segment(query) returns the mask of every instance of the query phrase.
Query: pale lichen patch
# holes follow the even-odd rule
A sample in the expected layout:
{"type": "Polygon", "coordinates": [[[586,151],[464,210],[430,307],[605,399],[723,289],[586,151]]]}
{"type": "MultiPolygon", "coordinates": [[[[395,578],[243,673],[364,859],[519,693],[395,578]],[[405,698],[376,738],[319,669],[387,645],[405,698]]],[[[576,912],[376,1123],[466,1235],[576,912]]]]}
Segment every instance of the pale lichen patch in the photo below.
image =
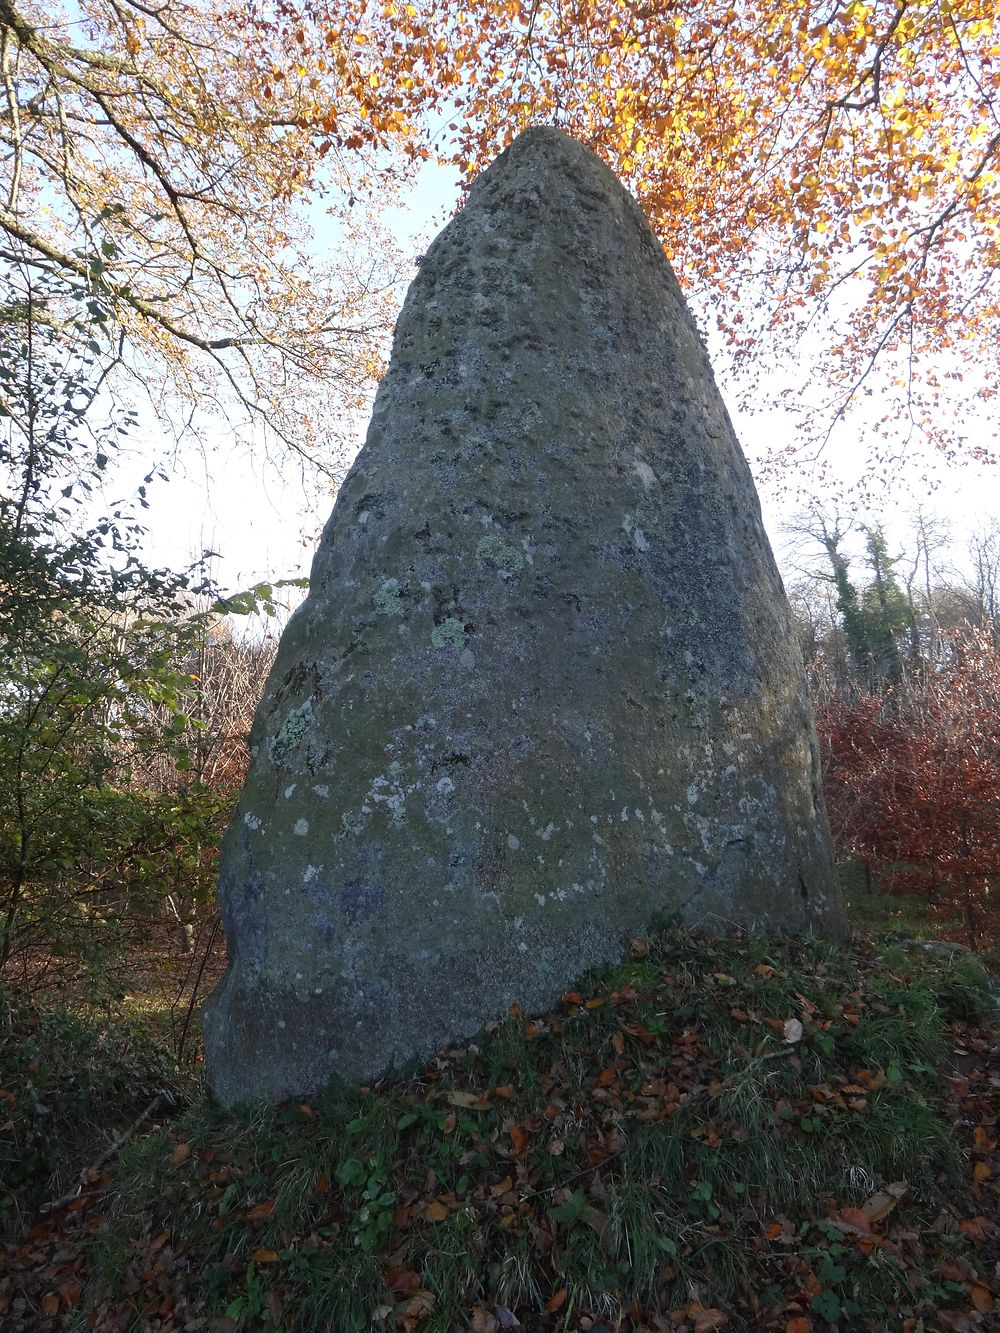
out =
{"type": "Polygon", "coordinates": [[[399,579],[390,578],[383,581],[373,598],[373,605],[376,613],[386,615],[401,615],[404,609],[401,596],[399,579]]]}
{"type": "Polygon", "coordinates": [[[453,617],[448,617],[435,627],[431,635],[431,642],[435,649],[450,647],[460,650],[464,648],[467,638],[465,627],[463,622],[453,617]]]}
{"type": "Polygon", "coordinates": [[[507,544],[498,534],[491,534],[481,539],[476,548],[476,558],[479,563],[489,565],[508,575],[516,573],[522,569],[525,562],[524,555],[514,547],[507,544]]]}

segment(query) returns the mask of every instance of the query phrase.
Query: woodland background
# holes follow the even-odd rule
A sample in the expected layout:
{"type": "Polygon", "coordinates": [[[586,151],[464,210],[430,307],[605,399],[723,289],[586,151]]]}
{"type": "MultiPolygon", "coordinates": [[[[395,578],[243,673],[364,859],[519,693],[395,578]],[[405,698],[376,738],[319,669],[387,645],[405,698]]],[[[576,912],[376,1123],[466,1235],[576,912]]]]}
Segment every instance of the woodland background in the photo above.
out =
{"type": "Polygon", "coordinates": [[[865,452],[852,490],[809,505],[790,524],[786,573],[814,695],[837,850],[862,912],[883,895],[909,895],[955,938],[992,948],[1000,919],[1000,526],[987,515],[974,537],[957,540],[920,500],[929,458],[989,460],[992,438],[981,426],[996,391],[1000,46],[987,0],[856,0],[846,5],[580,0],[558,6],[481,0],[465,4],[281,3],[229,10],[223,4],[89,0],[64,8],[0,0],[0,258],[5,282],[0,314],[0,966],[6,984],[98,1004],[154,1010],[181,1056],[192,1054],[192,1010],[222,958],[212,884],[218,840],[245,768],[248,729],[273,650],[280,585],[221,590],[209,555],[185,569],[154,568],[143,553],[146,527],[171,465],[157,460],[133,488],[126,468],[151,420],[183,450],[195,443],[336,481],[344,471],[352,425],[381,369],[406,262],[382,224],[424,162],[443,161],[470,179],[523,124],[553,121],[594,145],[641,200],[685,286],[733,400],[761,412],[778,406],[796,425],[764,469],[788,485],[861,436],[865,452]],[[907,535],[890,539],[861,503],[886,475],[906,477],[915,496],[907,535]],[[314,234],[321,221],[327,259],[317,258],[314,234]]]}
{"type": "Polygon", "coordinates": [[[992,496],[1000,358],[1000,33],[993,0],[249,0],[0,0],[0,1243],[0,1322],[13,1330],[417,1330],[421,1333],[709,1333],[713,1330],[974,1330],[997,1325],[1000,1195],[995,984],[985,970],[1000,942],[1000,527],[992,496]],[[197,469],[219,487],[267,477],[278,492],[301,479],[328,504],[351,456],[414,258],[392,225],[436,171],[468,183],[524,126],[558,124],[596,149],[644,206],[678,274],[731,407],[762,422],[774,446],[754,463],[758,481],[786,495],[781,559],[815,703],[829,810],[856,932],[843,943],[658,933],[538,1016],[513,1010],[474,1044],[444,1051],[411,1077],[278,1108],[220,1113],[201,1087],[197,1004],[225,963],[213,891],[218,842],[246,766],[247,736],[292,585],[220,586],[216,553],[170,562],[155,539],[171,481],[197,469]],[[983,480],[980,518],[949,527],[934,507],[933,479],[961,467],[983,480]]]}

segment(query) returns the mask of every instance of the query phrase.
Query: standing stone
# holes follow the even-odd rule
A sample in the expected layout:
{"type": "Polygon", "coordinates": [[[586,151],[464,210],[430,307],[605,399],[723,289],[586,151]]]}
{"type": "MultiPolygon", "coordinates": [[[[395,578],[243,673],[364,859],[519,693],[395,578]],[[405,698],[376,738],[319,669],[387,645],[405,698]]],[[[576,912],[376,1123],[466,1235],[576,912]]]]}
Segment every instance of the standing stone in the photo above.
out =
{"type": "Polygon", "coordinates": [[[378,392],[367,441],[342,488],[313,564],[311,592],[286,629],[254,726],[250,772],[221,854],[220,896],[230,968],[205,1008],[208,1081],[221,1103],[315,1092],[334,1077],[363,1082],[483,1027],[516,1001],[529,1011],[550,1003],[589,967],[619,959],[628,938],[670,918],[720,931],[735,925],[779,931],[838,930],[840,923],[815,740],[800,655],[753,485],[698,334],[670,267],[639,207],[595,155],[554,128],[527,131],[475,183],[466,206],[430,247],[398,321],[390,366],[378,392]]]}

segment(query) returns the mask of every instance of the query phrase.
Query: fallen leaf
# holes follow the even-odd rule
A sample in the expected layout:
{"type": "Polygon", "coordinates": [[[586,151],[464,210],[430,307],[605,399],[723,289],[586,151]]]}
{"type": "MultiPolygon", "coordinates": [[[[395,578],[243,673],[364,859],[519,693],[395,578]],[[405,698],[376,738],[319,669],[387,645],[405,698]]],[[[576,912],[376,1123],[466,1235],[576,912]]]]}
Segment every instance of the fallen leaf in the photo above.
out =
{"type": "Polygon", "coordinates": [[[985,1313],[991,1311],[993,1307],[993,1299],[989,1289],[980,1284],[966,1284],[969,1295],[975,1309],[980,1313],[985,1313]]]}
{"type": "Polygon", "coordinates": [[[57,1314],[60,1306],[60,1298],[58,1294],[54,1293],[48,1293],[42,1298],[41,1305],[42,1313],[48,1316],[53,1316],[57,1314]]]}
{"type": "Polygon", "coordinates": [[[832,1222],[842,1230],[861,1236],[869,1236],[871,1232],[871,1221],[868,1215],[861,1209],[850,1207],[845,1207],[840,1210],[839,1217],[833,1217],[832,1222]]]}
{"type": "Polygon", "coordinates": [[[260,1265],[269,1265],[279,1262],[279,1253],[272,1249],[257,1249],[250,1256],[252,1261],[260,1265]]]}
{"type": "Polygon", "coordinates": [[[812,1327],[812,1322],[807,1316],[797,1315],[789,1319],[785,1327],[785,1333],[811,1333],[812,1327]]]}
{"type": "Polygon", "coordinates": [[[729,1321],[729,1317],[722,1310],[715,1308],[707,1308],[699,1311],[695,1316],[693,1326],[693,1333],[710,1333],[725,1326],[729,1321]]]}
{"type": "Polygon", "coordinates": [[[545,1306],[546,1313],[553,1313],[559,1310],[567,1300],[568,1292],[567,1288],[560,1288],[549,1300],[545,1306]]]}
{"type": "Polygon", "coordinates": [[[490,1186],[490,1190],[494,1197],[499,1197],[509,1192],[513,1189],[513,1178],[508,1174],[502,1181],[490,1186]]]}
{"type": "Polygon", "coordinates": [[[631,940],[630,945],[631,956],[638,959],[647,957],[650,951],[650,943],[647,939],[638,938],[631,940]]]}
{"type": "Polygon", "coordinates": [[[401,1294],[408,1294],[420,1289],[420,1277],[418,1273],[404,1267],[394,1267],[389,1269],[386,1278],[387,1285],[391,1291],[401,1294]]]}
{"type": "Polygon", "coordinates": [[[491,1106],[487,1094],[480,1094],[464,1091],[453,1091],[448,1094],[447,1099],[450,1105],[465,1109],[478,1110],[487,1110],[491,1106]]]}
{"type": "Polygon", "coordinates": [[[602,1070],[598,1078],[598,1086],[602,1087],[606,1087],[615,1081],[617,1074],[613,1068],[607,1067],[602,1070]]]}
{"type": "Polygon", "coordinates": [[[883,1220],[896,1206],[899,1200],[887,1191],[880,1191],[873,1195],[866,1201],[861,1210],[869,1219],[873,1223],[883,1220]]]}
{"type": "Polygon", "coordinates": [[[770,978],[775,974],[775,969],[773,966],[765,964],[759,964],[754,968],[754,973],[766,979],[770,978]]]}
{"type": "Polygon", "coordinates": [[[975,1181],[980,1182],[984,1181],[989,1178],[992,1173],[990,1165],[986,1162],[980,1161],[975,1164],[973,1173],[975,1181]]]}
{"type": "Polygon", "coordinates": [[[524,1150],[528,1141],[528,1137],[523,1127],[517,1124],[510,1125],[509,1134],[511,1139],[515,1147],[519,1152],[524,1150]]]}
{"type": "Polygon", "coordinates": [[[446,1206],[437,1201],[433,1201],[424,1208],[423,1215],[426,1221],[437,1223],[446,1219],[448,1215],[448,1210],[446,1206]]]}
{"type": "Polygon", "coordinates": [[[81,1294],[81,1287],[79,1283],[75,1281],[67,1281],[60,1284],[57,1290],[65,1303],[69,1308],[73,1308],[78,1302],[81,1294]]]}
{"type": "Polygon", "coordinates": [[[248,1209],[246,1215],[247,1219],[252,1221],[259,1220],[269,1217],[273,1211],[275,1206],[274,1201],[266,1201],[252,1206],[248,1209]]]}
{"type": "Polygon", "coordinates": [[[478,1306],[472,1308],[470,1323],[471,1333],[499,1333],[501,1325],[495,1315],[478,1306]]]}
{"type": "Polygon", "coordinates": [[[191,1155],[192,1151],[190,1145],[184,1141],[176,1145],[169,1157],[169,1162],[173,1165],[178,1165],[186,1161],[191,1155]]]}

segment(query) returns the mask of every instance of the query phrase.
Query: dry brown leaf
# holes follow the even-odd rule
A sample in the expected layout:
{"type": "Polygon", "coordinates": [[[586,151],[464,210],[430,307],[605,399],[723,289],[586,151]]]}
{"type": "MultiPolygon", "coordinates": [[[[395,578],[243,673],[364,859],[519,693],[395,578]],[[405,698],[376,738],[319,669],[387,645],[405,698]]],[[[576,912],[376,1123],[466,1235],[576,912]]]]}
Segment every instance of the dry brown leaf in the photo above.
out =
{"type": "Polygon", "coordinates": [[[833,1223],[842,1230],[861,1236],[869,1236],[871,1232],[871,1218],[861,1209],[850,1207],[845,1207],[840,1210],[839,1217],[832,1218],[833,1223]]]}
{"type": "Polygon", "coordinates": [[[499,1333],[500,1323],[496,1316],[481,1307],[477,1306],[472,1308],[470,1323],[472,1333],[499,1333]]]}
{"type": "Polygon", "coordinates": [[[451,1091],[446,1098],[450,1105],[465,1109],[478,1110],[487,1110],[490,1106],[488,1095],[464,1091],[451,1091]]]}
{"type": "Polygon", "coordinates": [[[79,1282],[68,1280],[59,1285],[58,1292],[62,1299],[69,1308],[73,1308],[79,1301],[82,1289],[79,1282]]]}
{"type": "Polygon", "coordinates": [[[448,1210],[446,1206],[437,1201],[433,1201],[425,1206],[423,1213],[425,1220],[434,1223],[438,1223],[444,1220],[448,1217],[448,1210]]]}
{"type": "Polygon", "coordinates": [[[880,1191],[870,1197],[863,1206],[861,1210],[873,1224],[882,1220],[891,1213],[900,1199],[886,1191],[880,1191]]]}
{"type": "Polygon", "coordinates": [[[420,1277],[418,1273],[405,1267],[398,1266],[389,1269],[386,1275],[386,1282],[389,1289],[399,1294],[409,1294],[419,1289],[420,1285],[420,1277]]]}
{"type": "Polygon", "coordinates": [[[729,1317],[722,1310],[715,1308],[706,1308],[701,1310],[695,1315],[693,1325],[693,1333],[711,1333],[715,1330],[722,1328],[729,1322],[729,1317]]]}
{"type": "Polygon", "coordinates": [[[988,1288],[981,1284],[966,1284],[974,1307],[980,1313],[987,1313],[993,1309],[993,1298],[988,1288]]]}

